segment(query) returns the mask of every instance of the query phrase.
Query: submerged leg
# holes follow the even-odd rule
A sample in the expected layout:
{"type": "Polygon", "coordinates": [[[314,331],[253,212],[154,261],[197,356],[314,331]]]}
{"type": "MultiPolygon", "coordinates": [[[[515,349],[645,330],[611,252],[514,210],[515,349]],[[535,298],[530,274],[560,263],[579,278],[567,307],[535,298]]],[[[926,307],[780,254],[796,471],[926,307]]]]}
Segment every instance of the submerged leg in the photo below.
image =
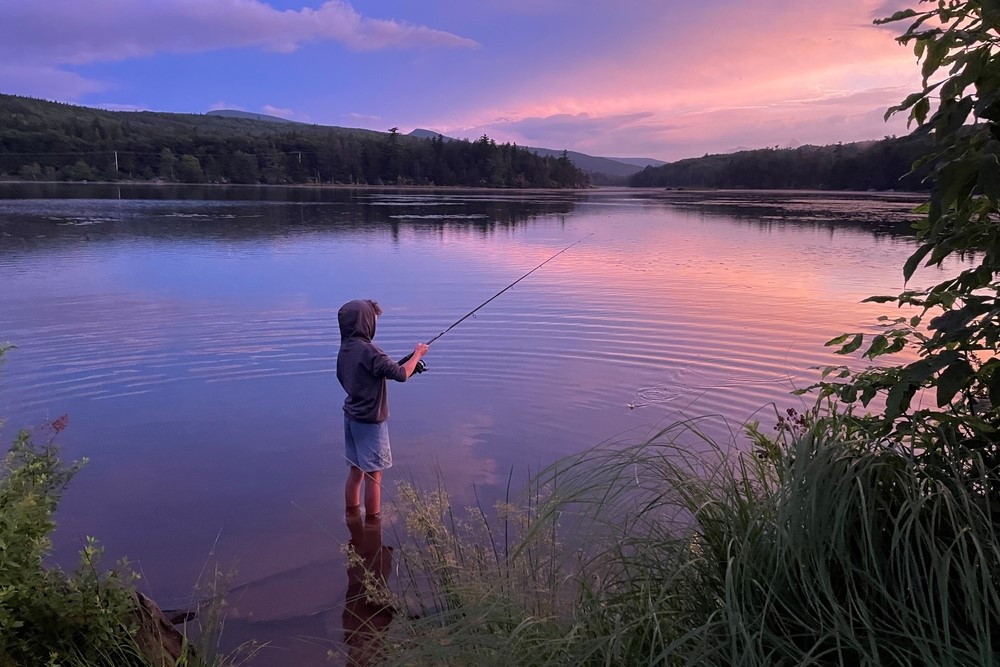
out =
{"type": "Polygon", "coordinates": [[[365,502],[366,516],[373,517],[380,515],[381,497],[381,485],[382,471],[376,471],[364,474],[366,478],[365,483],[365,502]]]}
{"type": "Polygon", "coordinates": [[[362,482],[365,476],[362,470],[356,466],[352,466],[349,471],[345,486],[345,502],[346,508],[349,512],[353,508],[358,508],[360,505],[360,498],[362,482]]]}

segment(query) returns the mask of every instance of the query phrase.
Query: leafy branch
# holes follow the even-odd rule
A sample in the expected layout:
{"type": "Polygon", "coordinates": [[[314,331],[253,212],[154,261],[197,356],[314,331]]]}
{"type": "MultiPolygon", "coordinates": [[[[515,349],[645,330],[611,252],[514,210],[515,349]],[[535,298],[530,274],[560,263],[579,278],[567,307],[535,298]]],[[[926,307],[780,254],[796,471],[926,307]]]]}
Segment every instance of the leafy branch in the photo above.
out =
{"type": "Polygon", "coordinates": [[[921,267],[941,267],[953,256],[966,263],[966,268],[927,289],[905,291],[895,296],[872,296],[868,302],[891,303],[916,315],[883,320],[883,330],[875,335],[850,332],[827,342],[841,355],[856,354],[873,361],[904,351],[915,352],[916,360],[896,365],[872,366],[857,372],[844,365],[825,369],[821,381],[804,391],[818,390],[822,396],[867,407],[879,396],[885,404],[881,413],[863,418],[872,435],[909,445],[927,455],[936,457],[945,447],[996,455],[1000,422],[1000,219],[1000,3],[996,0],[919,1],[927,10],[907,9],[874,22],[878,25],[909,21],[908,28],[897,38],[901,44],[911,46],[921,65],[922,87],[886,112],[886,117],[906,112],[914,133],[933,136],[934,151],[914,165],[914,169],[930,167],[931,196],[921,210],[926,216],[914,226],[920,245],[902,267],[907,283],[921,267]]]}

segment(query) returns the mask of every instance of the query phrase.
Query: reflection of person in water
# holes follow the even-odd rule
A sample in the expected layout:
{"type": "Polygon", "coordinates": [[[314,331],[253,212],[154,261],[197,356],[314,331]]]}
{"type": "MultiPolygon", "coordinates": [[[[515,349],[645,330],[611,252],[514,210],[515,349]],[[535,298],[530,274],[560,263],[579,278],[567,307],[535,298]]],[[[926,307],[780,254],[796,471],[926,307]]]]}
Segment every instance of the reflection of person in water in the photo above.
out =
{"type": "Polygon", "coordinates": [[[362,520],[360,509],[347,513],[346,521],[350,534],[348,562],[348,584],[343,615],[344,640],[348,651],[347,665],[352,666],[374,665],[378,663],[381,653],[381,633],[392,620],[393,610],[385,585],[391,569],[393,548],[382,545],[381,520],[377,517],[368,517],[362,520]]]}

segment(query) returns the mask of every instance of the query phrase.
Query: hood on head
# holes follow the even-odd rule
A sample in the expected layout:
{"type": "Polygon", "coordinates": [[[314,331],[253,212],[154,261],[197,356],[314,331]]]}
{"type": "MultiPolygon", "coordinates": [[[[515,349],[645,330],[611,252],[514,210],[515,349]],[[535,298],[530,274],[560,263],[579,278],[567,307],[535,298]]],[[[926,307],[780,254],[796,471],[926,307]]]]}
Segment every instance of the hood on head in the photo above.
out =
{"type": "Polygon", "coordinates": [[[342,339],[361,338],[369,341],[374,337],[376,329],[376,313],[371,301],[358,299],[348,302],[341,307],[338,312],[338,320],[342,339]]]}

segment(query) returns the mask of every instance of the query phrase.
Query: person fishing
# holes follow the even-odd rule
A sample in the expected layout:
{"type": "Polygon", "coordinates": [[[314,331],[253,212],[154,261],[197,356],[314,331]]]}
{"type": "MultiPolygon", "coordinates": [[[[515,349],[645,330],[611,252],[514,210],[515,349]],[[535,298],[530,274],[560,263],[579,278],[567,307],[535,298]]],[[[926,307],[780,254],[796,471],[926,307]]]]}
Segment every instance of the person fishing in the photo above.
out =
{"type": "Polygon", "coordinates": [[[337,359],[337,378],[347,394],[343,407],[344,415],[345,452],[350,468],[345,486],[346,514],[359,514],[363,481],[365,512],[368,518],[380,517],[381,506],[381,481],[383,471],[392,466],[392,460],[387,422],[389,415],[387,392],[387,379],[403,382],[424,368],[422,358],[429,348],[427,343],[417,343],[412,353],[397,363],[372,342],[376,331],[376,319],[383,312],[374,300],[361,299],[347,302],[337,311],[341,342],[337,359]]]}
{"type": "Polygon", "coordinates": [[[341,340],[337,363],[337,377],[348,395],[344,402],[346,458],[351,466],[345,486],[345,501],[347,514],[359,513],[363,481],[366,516],[373,518],[380,515],[382,471],[392,465],[388,431],[387,379],[403,381],[425,369],[422,359],[431,344],[546,264],[592,235],[588,234],[548,258],[470,311],[425,343],[417,343],[411,354],[396,363],[372,342],[376,328],[376,319],[383,311],[373,300],[353,300],[343,305],[338,312],[341,340]]]}

